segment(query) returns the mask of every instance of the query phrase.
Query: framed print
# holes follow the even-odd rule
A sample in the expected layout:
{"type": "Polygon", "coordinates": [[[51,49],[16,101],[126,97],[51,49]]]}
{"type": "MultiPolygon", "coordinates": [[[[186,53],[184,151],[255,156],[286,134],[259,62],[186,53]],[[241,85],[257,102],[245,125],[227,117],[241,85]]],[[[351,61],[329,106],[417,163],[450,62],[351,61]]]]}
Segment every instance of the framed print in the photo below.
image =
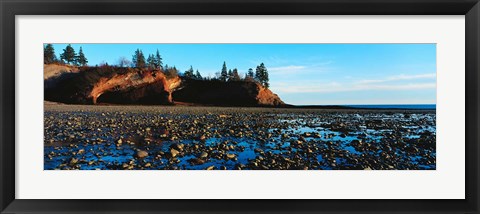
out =
{"type": "Polygon", "coordinates": [[[318,213],[367,212],[417,212],[478,213],[478,66],[480,6],[476,0],[458,2],[451,0],[417,1],[299,1],[199,1],[79,1],[2,1],[1,114],[1,213],[104,212],[151,213],[226,213],[313,212],[318,213]]]}

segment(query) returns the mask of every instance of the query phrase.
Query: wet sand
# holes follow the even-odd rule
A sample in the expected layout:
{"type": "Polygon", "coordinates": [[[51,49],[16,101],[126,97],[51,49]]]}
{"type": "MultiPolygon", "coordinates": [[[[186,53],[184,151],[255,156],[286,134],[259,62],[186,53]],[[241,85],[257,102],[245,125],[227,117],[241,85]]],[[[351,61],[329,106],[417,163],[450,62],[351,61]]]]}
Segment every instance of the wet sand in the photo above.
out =
{"type": "Polygon", "coordinates": [[[44,169],[116,170],[132,169],[141,170],[207,169],[250,170],[384,170],[427,170],[436,169],[436,115],[434,110],[383,110],[251,108],[177,106],[99,106],[63,105],[49,103],[45,104],[44,169]]]}

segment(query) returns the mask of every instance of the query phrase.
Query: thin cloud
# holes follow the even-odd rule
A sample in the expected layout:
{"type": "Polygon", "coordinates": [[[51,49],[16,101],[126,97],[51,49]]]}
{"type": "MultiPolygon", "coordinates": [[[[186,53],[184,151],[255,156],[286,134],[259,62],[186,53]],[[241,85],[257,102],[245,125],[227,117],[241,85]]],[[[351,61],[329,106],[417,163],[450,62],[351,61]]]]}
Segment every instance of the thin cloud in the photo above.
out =
{"type": "Polygon", "coordinates": [[[422,83],[402,84],[398,85],[384,84],[353,84],[351,85],[341,84],[334,82],[324,84],[318,83],[303,83],[299,85],[278,84],[274,86],[272,86],[272,90],[278,93],[327,93],[342,92],[365,91],[398,91],[413,90],[436,89],[436,83],[422,83]]]}
{"type": "Polygon", "coordinates": [[[296,73],[300,72],[306,68],[306,66],[294,65],[288,65],[290,66],[285,66],[275,67],[267,68],[268,70],[269,71],[276,74],[289,74],[296,73]]]}
{"type": "Polygon", "coordinates": [[[380,83],[394,81],[405,80],[424,79],[435,79],[436,77],[436,73],[426,73],[428,74],[409,75],[400,75],[388,77],[383,79],[369,80],[362,80],[357,83],[363,84],[376,83],[380,83]]]}
{"type": "Polygon", "coordinates": [[[328,65],[332,63],[333,62],[323,62],[325,63],[320,63],[312,65],[291,65],[283,66],[271,67],[267,67],[267,69],[270,73],[272,75],[286,75],[304,73],[308,73],[323,72],[327,71],[332,70],[332,68],[327,66],[328,65]]]}
{"type": "Polygon", "coordinates": [[[281,70],[279,71],[286,70],[298,70],[303,69],[306,67],[304,66],[300,66],[290,65],[290,66],[274,67],[273,67],[268,70],[273,71],[277,71],[281,70]]]}

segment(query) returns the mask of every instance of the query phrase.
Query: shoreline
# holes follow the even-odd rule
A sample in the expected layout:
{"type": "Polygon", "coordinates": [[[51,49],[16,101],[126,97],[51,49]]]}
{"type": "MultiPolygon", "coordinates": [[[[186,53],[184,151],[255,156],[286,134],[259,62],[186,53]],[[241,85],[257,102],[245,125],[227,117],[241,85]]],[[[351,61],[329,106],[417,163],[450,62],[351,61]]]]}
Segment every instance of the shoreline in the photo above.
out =
{"type": "Polygon", "coordinates": [[[142,109],[148,108],[155,109],[179,109],[194,108],[229,109],[233,110],[238,109],[252,109],[275,110],[308,111],[312,111],[323,110],[327,112],[337,111],[346,112],[356,111],[367,112],[403,112],[407,113],[411,112],[414,113],[419,112],[436,113],[436,109],[428,109],[386,108],[362,108],[339,106],[334,105],[330,106],[287,106],[289,107],[282,106],[278,107],[262,106],[249,107],[241,106],[237,107],[233,106],[220,106],[198,105],[139,105],[131,104],[133,105],[111,104],[89,105],[69,104],[52,102],[48,101],[44,101],[44,110],[63,108],[75,107],[86,110],[90,109],[93,110],[99,110],[109,108],[126,108],[131,111],[135,111],[135,108],[142,109]]]}

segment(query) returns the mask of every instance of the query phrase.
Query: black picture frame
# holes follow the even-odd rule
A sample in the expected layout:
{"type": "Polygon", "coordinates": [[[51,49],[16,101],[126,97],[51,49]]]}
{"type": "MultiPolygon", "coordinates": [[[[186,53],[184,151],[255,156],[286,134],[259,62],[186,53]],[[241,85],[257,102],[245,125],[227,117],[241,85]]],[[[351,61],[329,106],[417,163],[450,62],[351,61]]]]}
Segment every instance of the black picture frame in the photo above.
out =
{"type": "Polygon", "coordinates": [[[298,0],[146,0],[139,1],[131,0],[72,0],[68,1],[54,0],[0,0],[1,35],[0,79],[1,83],[0,105],[0,207],[1,213],[185,213],[334,213],[369,212],[386,213],[479,213],[479,208],[479,124],[479,97],[480,5],[479,0],[298,0]],[[15,15],[168,15],[465,15],[466,19],[466,90],[466,200],[460,200],[92,200],[31,200],[15,199],[15,28],[15,15]]]}

